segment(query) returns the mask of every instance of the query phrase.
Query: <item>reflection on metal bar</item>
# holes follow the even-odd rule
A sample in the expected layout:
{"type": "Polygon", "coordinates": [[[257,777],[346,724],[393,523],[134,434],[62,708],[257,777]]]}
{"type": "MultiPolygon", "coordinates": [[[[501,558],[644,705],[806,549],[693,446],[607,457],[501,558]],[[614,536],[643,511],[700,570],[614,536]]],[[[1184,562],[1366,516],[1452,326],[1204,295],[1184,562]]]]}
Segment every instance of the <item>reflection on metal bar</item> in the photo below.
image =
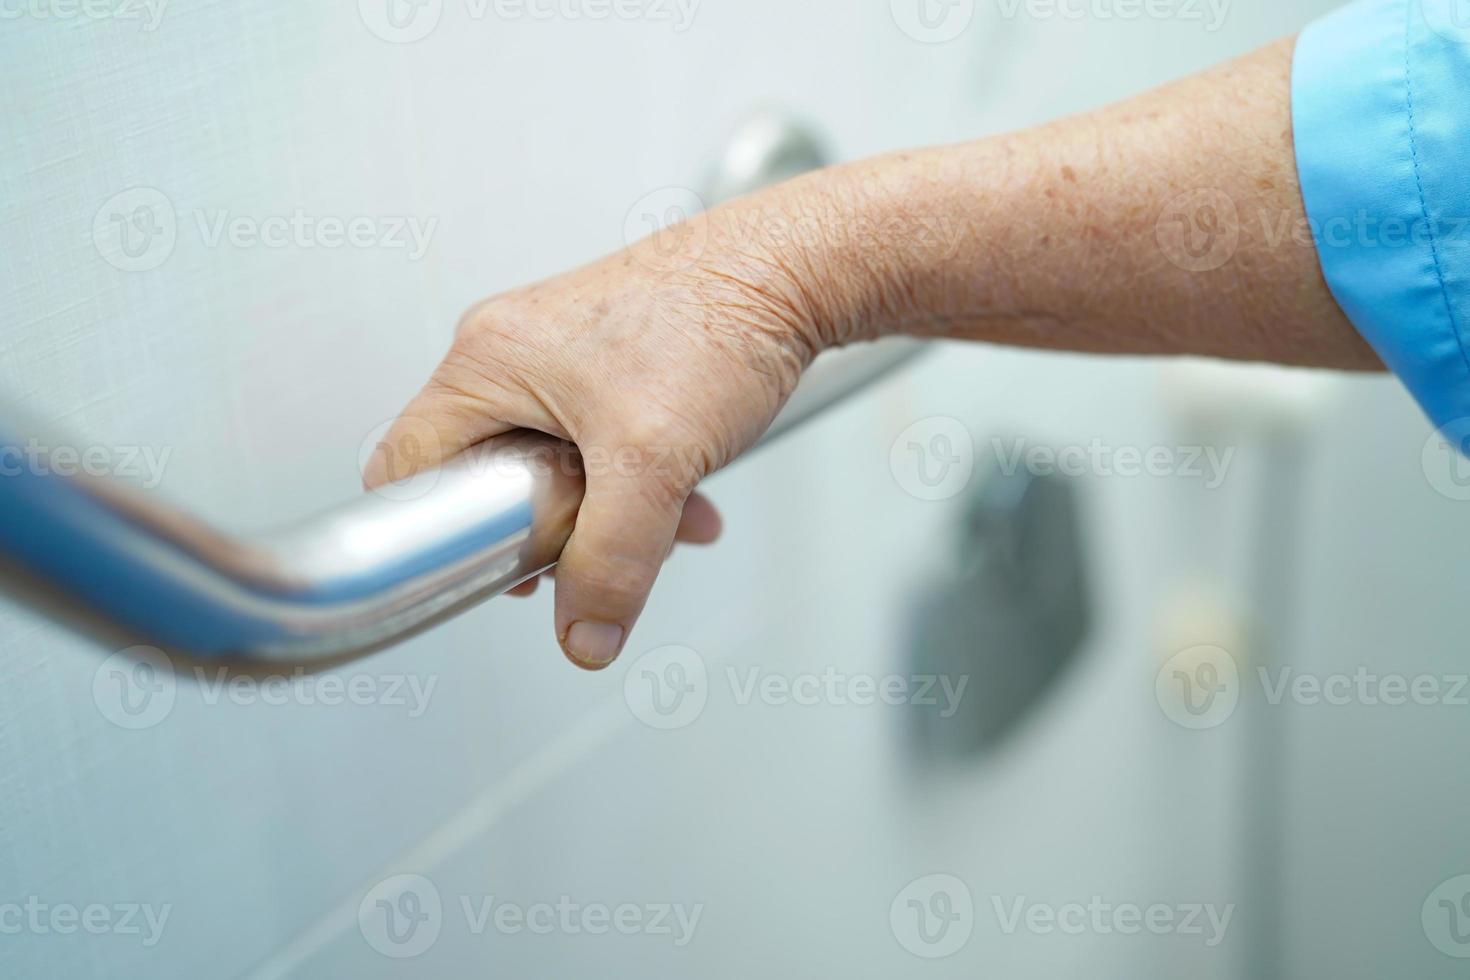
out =
{"type": "MultiPolygon", "coordinates": [[[[59,476],[39,465],[0,478],[0,549],[6,560],[3,581],[31,593],[44,585],[43,606],[66,622],[120,626],[124,635],[194,657],[251,665],[310,665],[339,661],[384,647],[513,586],[554,565],[572,528],[584,488],[575,448],[542,435],[523,431],[493,440],[450,461],[428,478],[419,478],[413,495],[370,493],[306,522],[255,538],[231,537],[118,481],[59,476]]],[[[895,368],[917,352],[912,341],[889,341],[826,355],[814,365],[766,439],[771,439],[895,368]]],[[[20,447],[32,433],[0,428],[0,447],[20,447]]]]}

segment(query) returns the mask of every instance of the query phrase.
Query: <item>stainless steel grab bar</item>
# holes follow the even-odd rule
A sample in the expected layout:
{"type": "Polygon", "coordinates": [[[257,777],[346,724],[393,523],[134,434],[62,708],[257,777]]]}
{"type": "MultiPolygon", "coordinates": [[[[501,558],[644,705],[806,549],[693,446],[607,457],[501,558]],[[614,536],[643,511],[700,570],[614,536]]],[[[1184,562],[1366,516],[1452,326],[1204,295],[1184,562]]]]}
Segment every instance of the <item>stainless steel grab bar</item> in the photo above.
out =
{"type": "MultiPolygon", "coordinates": [[[[523,431],[493,440],[446,463],[423,494],[403,500],[370,493],[303,523],[257,537],[229,536],[117,480],[57,475],[55,466],[30,466],[0,477],[0,577],[8,585],[34,595],[41,583],[43,607],[63,621],[113,633],[106,622],[122,628],[122,635],[192,657],[250,665],[320,666],[378,650],[552,567],[570,533],[584,488],[574,447],[542,435],[523,431]]],[[[819,357],[765,440],[770,440],[907,361],[918,349],[912,341],[893,340],[819,357]]],[[[0,450],[11,451],[33,434],[0,427],[0,450]]]]}

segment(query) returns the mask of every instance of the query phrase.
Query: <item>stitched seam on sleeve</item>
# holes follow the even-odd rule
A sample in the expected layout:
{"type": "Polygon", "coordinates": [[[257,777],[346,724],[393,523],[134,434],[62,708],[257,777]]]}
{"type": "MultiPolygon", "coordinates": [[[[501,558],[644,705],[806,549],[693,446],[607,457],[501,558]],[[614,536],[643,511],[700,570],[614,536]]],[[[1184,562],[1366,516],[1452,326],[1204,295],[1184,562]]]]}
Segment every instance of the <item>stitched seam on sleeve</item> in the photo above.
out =
{"type": "Polygon", "coordinates": [[[1450,325],[1467,370],[1470,370],[1470,356],[1467,352],[1463,336],[1459,327],[1445,278],[1437,234],[1429,210],[1417,151],[1411,59],[1412,21],[1416,0],[1405,0],[1404,69],[1410,154],[1422,214],[1426,223],[1427,235],[1433,259],[1435,275],[1440,288],[1450,325]]]}

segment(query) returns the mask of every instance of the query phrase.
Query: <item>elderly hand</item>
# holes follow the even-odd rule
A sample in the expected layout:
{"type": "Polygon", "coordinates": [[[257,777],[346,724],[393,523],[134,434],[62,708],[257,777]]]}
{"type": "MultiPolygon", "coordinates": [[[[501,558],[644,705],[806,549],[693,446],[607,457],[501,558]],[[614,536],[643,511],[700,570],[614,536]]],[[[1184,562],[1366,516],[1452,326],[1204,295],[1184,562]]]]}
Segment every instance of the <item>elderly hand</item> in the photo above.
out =
{"type": "Polygon", "coordinates": [[[579,666],[599,670],[615,660],[642,610],[661,565],[676,540],[708,544],[720,534],[720,519],[709,501],[693,492],[700,481],[749,448],[770,425],[819,347],[821,313],[787,264],[717,230],[719,215],[701,215],[588,267],[483,301],[464,315],[449,354],[384,439],[365,476],[369,488],[407,475],[388,466],[391,460],[410,458],[395,447],[425,425],[431,427],[435,452],[413,458],[421,466],[432,465],[490,437],[521,427],[568,439],[580,448],[587,477],[586,495],[556,571],[556,633],[566,654],[579,666]]]}
{"type": "Polygon", "coordinates": [[[733,460],[769,426],[810,360],[824,347],[870,337],[877,329],[1097,352],[1206,355],[1331,367],[1377,369],[1381,363],[1344,316],[1326,287],[1313,241],[1271,231],[1306,226],[1291,137],[1291,43],[1288,39],[1227,65],[1111,108],[1011,136],[895,155],[820,172],[733,202],[578,271],[486,301],[466,315],[450,354],[387,437],[366,481],[385,483],[396,444],[419,426],[432,426],[440,458],[515,427],[533,428],[577,443],[588,471],[587,494],[557,571],[556,635],[573,662],[593,669],[608,665],[622,648],[674,540],[712,541],[720,526],[711,505],[692,493],[701,479],[733,460]]]}

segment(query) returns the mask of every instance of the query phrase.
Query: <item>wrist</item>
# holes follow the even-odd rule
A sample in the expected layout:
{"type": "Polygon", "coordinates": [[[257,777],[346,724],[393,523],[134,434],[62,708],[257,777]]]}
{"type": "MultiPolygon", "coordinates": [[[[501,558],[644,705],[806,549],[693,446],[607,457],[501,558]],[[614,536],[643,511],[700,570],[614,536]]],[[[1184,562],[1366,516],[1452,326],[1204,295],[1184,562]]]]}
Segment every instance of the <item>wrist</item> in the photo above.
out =
{"type": "Polygon", "coordinates": [[[897,309],[905,292],[901,285],[904,232],[887,206],[882,188],[847,167],[819,171],[728,203],[701,216],[705,226],[698,233],[708,242],[704,266],[711,275],[741,282],[763,302],[776,308],[789,339],[815,355],[821,351],[879,337],[909,312],[897,309]]]}
{"type": "Polygon", "coordinates": [[[847,229],[836,259],[853,285],[847,296],[847,310],[858,340],[897,334],[932,335],[970,302],[962,287],[972,279],[971,267],[985,250],[975,203],[988,185],[967,169],[963,155],[954,148],[934,148],[886,155],[845,165],[831,176],[846,207],[847,229]]]}

